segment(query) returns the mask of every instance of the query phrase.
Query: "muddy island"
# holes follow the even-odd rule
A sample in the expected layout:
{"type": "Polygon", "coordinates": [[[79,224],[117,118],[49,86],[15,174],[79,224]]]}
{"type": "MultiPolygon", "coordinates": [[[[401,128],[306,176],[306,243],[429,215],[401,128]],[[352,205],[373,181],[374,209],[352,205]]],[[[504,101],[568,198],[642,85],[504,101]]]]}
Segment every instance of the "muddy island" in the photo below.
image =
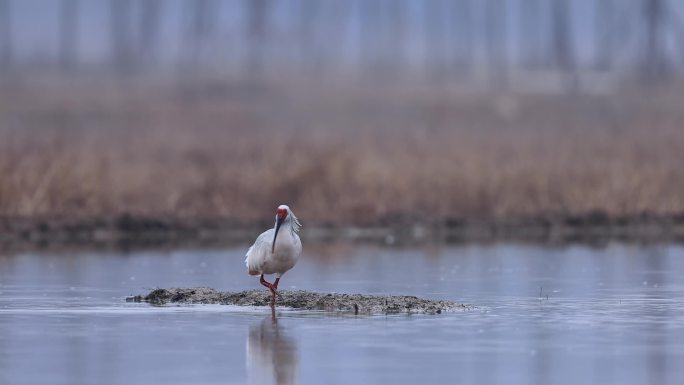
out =
{"type": "MultiPolygon", "coordinates": [[[[440,314],[444,312],[471,310],[474,306],[457,303],[452,301],[423,299],[412,296],[379,296],[355,294],[321,293],[306,291],[280,291],[277,306],[290,308],[298,310],[313,310],[373,315],[390,314],[440,314]]],[[[271,298],[269,291],[259,290],[253,290],[238,292],[221,292],[214,289],[202,288],[180,288],[156,289],[145,295],[138,295],[126,298],[127,302],[147,302],[154,305],[164,305],[169,303],[188,304],[216,304],[246,306],[269,306],[271,298]]]]}

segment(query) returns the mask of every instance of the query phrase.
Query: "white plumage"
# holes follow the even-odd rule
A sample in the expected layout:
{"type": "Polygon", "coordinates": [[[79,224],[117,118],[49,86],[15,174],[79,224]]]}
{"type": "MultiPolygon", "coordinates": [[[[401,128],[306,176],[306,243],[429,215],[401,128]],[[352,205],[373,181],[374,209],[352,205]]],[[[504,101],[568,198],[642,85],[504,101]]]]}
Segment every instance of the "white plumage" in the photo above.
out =
{"type": "Polygon", "coordinates": [[[250,275],[261,275],[260,282],[273,292],[273,304],[275,301],[275,297],[279,280],[283,274],[292,268],[297,263],[302,251],[302,247],[298,232],[301,226],[297,218],[287,205],[280,205],[277,210],[275,226],[259,235],[255,242],[246,253],[245,263],[250,275]],[[263,274],[276,274],[276,281],[271,284],[264,279],[263,274]]]}

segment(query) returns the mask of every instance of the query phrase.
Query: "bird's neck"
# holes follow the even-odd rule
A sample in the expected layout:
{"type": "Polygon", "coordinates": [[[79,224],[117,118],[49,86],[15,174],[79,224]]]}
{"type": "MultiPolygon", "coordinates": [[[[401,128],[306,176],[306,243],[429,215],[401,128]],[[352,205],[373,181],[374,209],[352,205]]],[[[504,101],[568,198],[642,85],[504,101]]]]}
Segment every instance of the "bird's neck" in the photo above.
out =
{"type": "MultiPolygon", "coordinates": [[[[288,219],[284,221],[283,222],[281,225],[280,231],[284,233],[292,234],[293,233],[292,220],[288,219]]],[[[276,225],[274,226],[274,230],[277,226],[277,222],[276,225]]]]}

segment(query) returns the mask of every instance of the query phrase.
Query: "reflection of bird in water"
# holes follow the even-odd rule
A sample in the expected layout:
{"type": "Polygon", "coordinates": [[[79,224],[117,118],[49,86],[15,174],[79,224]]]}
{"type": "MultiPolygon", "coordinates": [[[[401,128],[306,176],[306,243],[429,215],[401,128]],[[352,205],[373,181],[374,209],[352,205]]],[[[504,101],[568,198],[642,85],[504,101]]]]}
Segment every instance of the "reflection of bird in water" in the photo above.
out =
{"type": "Polygon", "coordinates": [[[277,210],[274,228],[263,232],[249,249],[246,255],[245,263],[250,275],[260,275],[260,283],[268,288],[272,294],[271,306],[275,305],[278,283],[283,274],[294,267],[302,252],[302,244],[297,233],[301,226],[297,218],[287,205],[280,205],[277,210]],[[276,280],[272,283],[265,280],[264,274],[276,274],[276,280]],[[282,225],[282,232],[279,231],[282,225]]]}
{"type": "Polygon", "coordinates": [[[253,325],[250,329],[246,346],[247,369],[248,377],[251,383],[260,384],[274,383],[279,385],[295,383],[296,372],[298,368],[298,353],[295,341],[285,335],[278,325],[274,310],[272,316],[265,319],[258,324],[253,325]]]}

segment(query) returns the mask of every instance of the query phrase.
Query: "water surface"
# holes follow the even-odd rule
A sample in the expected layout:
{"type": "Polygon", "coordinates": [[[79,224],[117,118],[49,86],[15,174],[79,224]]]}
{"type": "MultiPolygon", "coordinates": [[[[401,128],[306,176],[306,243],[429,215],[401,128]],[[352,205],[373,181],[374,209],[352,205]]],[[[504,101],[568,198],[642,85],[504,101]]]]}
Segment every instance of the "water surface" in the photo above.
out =
{"type": "Polygon", "coordinates": [[[633,246],[616,244],[601,248],[578,246],[553,248],[524,245],[504,244],[408,250],[344,246],[306,249],[302,261],[280,281],[283,288],[376,294],[404,294],[455,300],[479,305],[478,310],[434,316],[334,316],[322,313],[279,310],[275,322],[269,309],[210,305],[157,307],[124,302],[125,295],[146,293],[152,287],[208,286],[224,290],[258,289],[258,279],[245,275],[243,250],[76,253],[7,255],[0,257],[0,384],[181,384],[196,383],[211,384],[274,383],[325,384],[374,383],[414,384],[420,382],[497,384],[655,383],[681,384],[684,376],[684,248],[675,245],[633,246]]]}

